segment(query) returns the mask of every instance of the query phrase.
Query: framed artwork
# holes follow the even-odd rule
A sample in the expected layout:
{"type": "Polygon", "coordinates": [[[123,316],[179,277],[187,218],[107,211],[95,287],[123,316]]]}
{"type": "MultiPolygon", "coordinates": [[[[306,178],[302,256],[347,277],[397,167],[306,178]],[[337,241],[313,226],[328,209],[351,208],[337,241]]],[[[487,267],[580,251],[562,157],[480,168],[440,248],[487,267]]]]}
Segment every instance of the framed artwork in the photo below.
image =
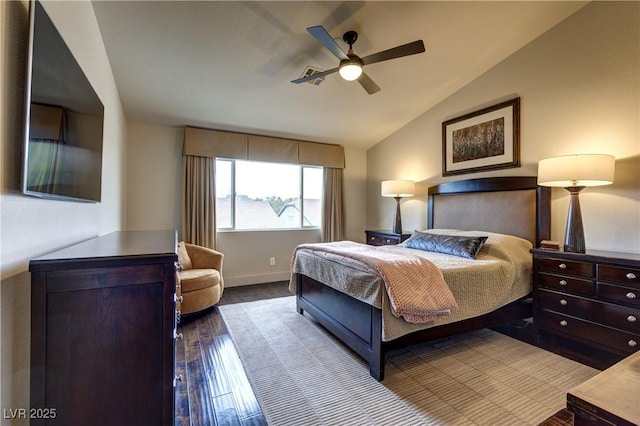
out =
{"type": "Polygon", "coordinates": [[[520,97],[446,121],[442,123],[443,165],[442,175],[446,176],[515,167],[520,167],[519,137],[520,133],[520,97]]]}

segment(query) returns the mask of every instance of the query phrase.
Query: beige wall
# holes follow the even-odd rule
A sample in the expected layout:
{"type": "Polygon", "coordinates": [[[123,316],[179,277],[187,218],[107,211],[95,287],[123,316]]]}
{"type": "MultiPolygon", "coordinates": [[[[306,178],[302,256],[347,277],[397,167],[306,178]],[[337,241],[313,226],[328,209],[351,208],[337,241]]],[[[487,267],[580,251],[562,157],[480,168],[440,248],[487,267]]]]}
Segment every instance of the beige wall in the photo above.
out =
{"type": "MultiPolygon", "coordinates": [[[[128,126],[128,170],[127,227],[132,230],[155,229],[176,229],[181,233],[182,174],[183,170],[181,153],[184,129],[163,126],[130,122],[128,126]]],[[[254,284],[289,279],[289,264],[292,253],[297,244],[320,241],[320,230],[271,230],[257,232],[232,231],[218,233],[217,248],[225,254],[224,269],[225,285],[232,286],[254,284]],[[277,258],[274,266],[269,265],[269,257],[277,258]]],[[[347,238],[364,242],[366,179],[366,154],[365,150],[345,149],[346,164],[345,177],[346,228],[347,238]]]]}
{"type": "MultiPolygon", "coordinates": [[[[617,157],[615,183],[610,186],[585,189],[580,195],[587,248],[640,253],[640,34],[640,2],[593,2],[517,52],[373,148],[368,151],[368,226],[389,228],[392,224],[395,200],[380,198],[380,180],[403,178],[420,182],[422,194],[403,201],[403,229],[409,230],[426,228],[426,187],[445,181],[499,175],[537,175],[537,161],[546,157],[576,153],[608,153],[617,157]],[[517,96],[521,97],[521,168],[442,178],[441,122],[517,96]]],[[[569,194],[563,189],[554,189],[552,207],[552,238],[563,241],[569,194]]]]}
{"type": "MultiPolygon", "coordinates": [[[[2,34],[0,77],[1,87],[0,152],[1,185],[0,202],[1,271],[0,298],[0,326],[1,330],[0,347],[1,409],[29,408],[30,312],[30,277],[27,271],[30,259],[47,252],[91,237],[120,229],[124,224],[125,182],[125,118],[92,8],[89,2],[46,2],[44,6],[84,70],[105,107],[102,203],[83,203],[46,200],[22,195],[18,192],[21,161],[21,143],[23,135],[24,83],[28,29],[28,3],[24,1],[0,1],[0,30],[2,34]]],[[[2,418],[2,424],[9,424],[10,420],[2,418]]]]}

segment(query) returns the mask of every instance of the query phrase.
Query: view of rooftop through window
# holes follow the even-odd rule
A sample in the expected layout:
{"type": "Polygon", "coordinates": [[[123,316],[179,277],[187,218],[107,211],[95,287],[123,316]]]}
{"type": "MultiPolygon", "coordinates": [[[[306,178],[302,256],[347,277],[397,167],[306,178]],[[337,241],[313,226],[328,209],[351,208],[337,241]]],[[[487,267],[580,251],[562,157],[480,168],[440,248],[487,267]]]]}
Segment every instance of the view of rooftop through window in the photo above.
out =
{"type": "Polygon", "coordinates": [[[310,227],[319,227],[321,219],[322,167],[238,160],[216,159],[216,225],[218,229],[284,229],[310,227]]]}

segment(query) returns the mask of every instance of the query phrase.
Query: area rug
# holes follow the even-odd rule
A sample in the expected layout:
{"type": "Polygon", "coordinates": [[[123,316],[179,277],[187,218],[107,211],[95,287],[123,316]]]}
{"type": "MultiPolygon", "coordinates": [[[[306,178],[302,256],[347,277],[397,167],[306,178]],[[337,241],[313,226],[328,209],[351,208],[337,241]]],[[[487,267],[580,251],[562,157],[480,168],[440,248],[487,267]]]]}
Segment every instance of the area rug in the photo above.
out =
{"type": "Polygon", "coordinates": [[[385,380],[379,383],[369,375],[368,366],[359,356],[343,345],[308,315],[300,315],[296,312],[294,296],[219,307],[269,425],[538,425],[566,405],[566,391],[597,374],[597,370],[487,329],[411,346],[388,353],[385,380]]]}

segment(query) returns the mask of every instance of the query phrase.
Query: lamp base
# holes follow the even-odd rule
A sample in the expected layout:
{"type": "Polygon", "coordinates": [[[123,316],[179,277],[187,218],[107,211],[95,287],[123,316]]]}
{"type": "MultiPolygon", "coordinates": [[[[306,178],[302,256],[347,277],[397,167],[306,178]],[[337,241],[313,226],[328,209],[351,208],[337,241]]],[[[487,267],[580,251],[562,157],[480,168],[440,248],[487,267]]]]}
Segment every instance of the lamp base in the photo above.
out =
{"type": "Polygon", "coordinates": [[[402,234],[402,230],[401,215],[400,203],[401,197],[394,197],[397,203],[393,229],[393,232],[397,234],[402,234]]]}
{"type": "Polygon", "coordinates": [[[584,187],[575,186],[566,188],[571,194],[565,231],[564,252],[585,253],[586,250],[579,198],[579,193],[584,187]]]}

